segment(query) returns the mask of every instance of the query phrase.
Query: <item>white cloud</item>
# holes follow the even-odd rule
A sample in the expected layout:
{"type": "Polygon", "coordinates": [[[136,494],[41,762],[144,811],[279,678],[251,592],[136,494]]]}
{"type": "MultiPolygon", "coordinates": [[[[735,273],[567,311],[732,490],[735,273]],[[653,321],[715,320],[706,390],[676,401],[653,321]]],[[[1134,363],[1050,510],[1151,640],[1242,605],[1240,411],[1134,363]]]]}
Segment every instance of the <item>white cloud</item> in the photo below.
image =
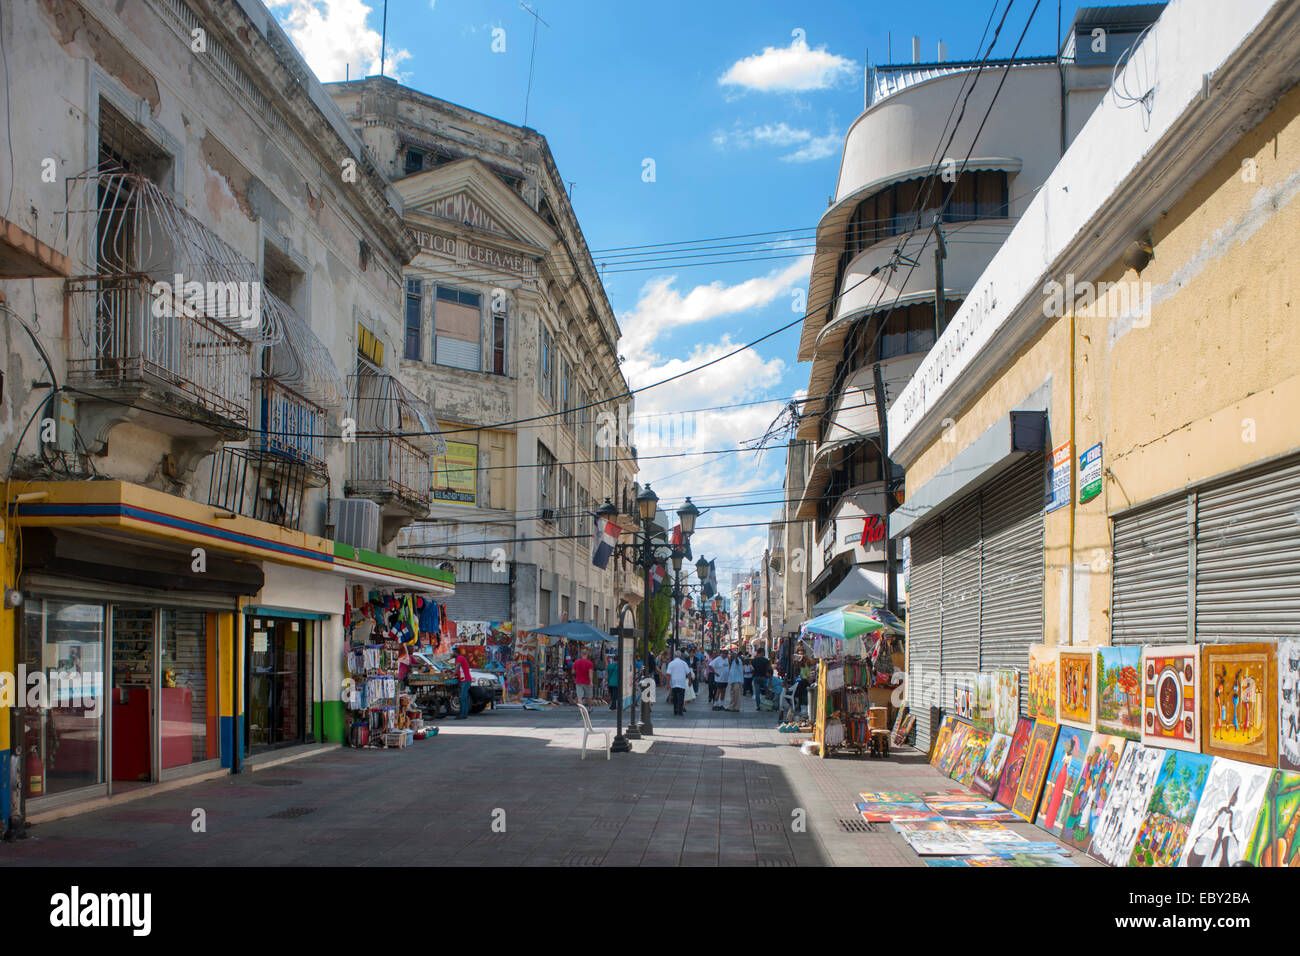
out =
{"type": "Polygon", "coordinates": [[[823,136],[816,136],[811,130],[790,126],[783,122],[750,127],[745,127],[738,123],[729,131],[719,130],[714,133],[712,140],[717,149],[747,149],[760,146],[789,147],[798,145],[799,149],[780,157],[784,162],[809,162],[833,156],[839,152],[841,137],[839,133],[832,131],[823,136]]]}
{"type": "MultiPolygon", "coordinates": [[[[342,81],[349,76],[354,79],[380,72],[381,33],[367,26],[367,20],[373,9],[360,0],[270,0],[270,5],[301,55],[322,82],[342,81]]],[[[411,57],[410,51],[388,46],[382,73],[401,81],[406,78],[397,69],[398,65],[411,57]]]]}
{"type": "Polygon", "coordinates": [[[801,257],[792,264],[765,277],[757,277],[729,286],[720,281],[696,286],[684,295],[675,288],[676,275],[650,279],[642,289],[639,300],[631,312],[619,317],[623,333],[619,350],[632,362],[649,357],[645,354],[658,336],[670,329],[764,306],[791,289],[794,283],[807,278],[812,257],[801,257]]]}
{"type": "Polygon", "coordinates": [[[837,133],[832,133],[825,136],[813,138],[796,151],[781,157],[782,161],[791,162],[806,162],[818,160],[837,155],[840,149],[841,139],[837,133]]]}
{"type": "Polygon", "coordinates": [[[802,37],[797,37],[786,48],[766,47],[763,52],[742,59],[733,64],[718,80],[721,85],[741,87],[762,92],[790,92],[827,89],[856,72],[857,66],[854,61],[828,52],[824,45],[812,50],[802,37]]]}

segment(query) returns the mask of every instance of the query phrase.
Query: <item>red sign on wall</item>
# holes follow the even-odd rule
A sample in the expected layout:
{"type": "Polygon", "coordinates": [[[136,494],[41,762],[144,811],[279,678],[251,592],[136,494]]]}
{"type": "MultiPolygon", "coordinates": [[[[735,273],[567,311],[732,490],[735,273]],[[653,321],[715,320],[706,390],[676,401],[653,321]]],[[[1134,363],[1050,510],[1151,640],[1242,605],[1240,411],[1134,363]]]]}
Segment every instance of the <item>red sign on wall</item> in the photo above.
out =
{"type": "Polygon", "coordinates": [[[865,546],[883,541],[885,537],[885,518],[880,515],[867,515],[864,519],[864,527],[860,546],[865,546]]]}

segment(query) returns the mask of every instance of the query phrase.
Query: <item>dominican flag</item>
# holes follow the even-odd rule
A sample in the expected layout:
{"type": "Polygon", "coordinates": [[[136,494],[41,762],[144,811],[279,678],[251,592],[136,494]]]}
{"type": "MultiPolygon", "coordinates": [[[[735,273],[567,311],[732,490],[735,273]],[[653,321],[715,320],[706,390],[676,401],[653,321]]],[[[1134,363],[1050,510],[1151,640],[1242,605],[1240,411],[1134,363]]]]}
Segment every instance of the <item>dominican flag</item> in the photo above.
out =
{"type": "Polygon", "coordinates": [[[666,579],[666,568],[662,565],[656,565],[651,572],[651,588],[652,594],[657,592],[666,579]]]}
{"type": "Polygon", "coordinates": [[[593,542],[592,559],[593,566],[603,570],[607,568],[608,563],[622,529],[612,521],[604,521],[597,517],[593,542]]]}
{"type": "Polygon", "coordinates": [[[708,574],[704,581],[701,582],[701,592],[704,597],[713,597],[717,592],[717,581],[715,563],[713,560],[708,563],[708,574]]]}

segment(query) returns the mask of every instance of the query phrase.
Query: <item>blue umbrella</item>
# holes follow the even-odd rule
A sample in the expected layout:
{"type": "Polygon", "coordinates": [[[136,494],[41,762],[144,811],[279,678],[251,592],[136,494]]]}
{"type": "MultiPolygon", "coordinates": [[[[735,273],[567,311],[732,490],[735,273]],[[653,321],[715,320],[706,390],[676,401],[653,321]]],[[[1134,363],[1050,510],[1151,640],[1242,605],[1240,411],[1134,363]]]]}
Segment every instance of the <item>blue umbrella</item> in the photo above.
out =
{"type": "Polygon", "coordinates": [[[612,636],[584,622],[578,621],[567,621],[537,629],[533,633],[564,638],[581,642],[594,642],[607,641],[611,642],[615,640],[612,636]]]}

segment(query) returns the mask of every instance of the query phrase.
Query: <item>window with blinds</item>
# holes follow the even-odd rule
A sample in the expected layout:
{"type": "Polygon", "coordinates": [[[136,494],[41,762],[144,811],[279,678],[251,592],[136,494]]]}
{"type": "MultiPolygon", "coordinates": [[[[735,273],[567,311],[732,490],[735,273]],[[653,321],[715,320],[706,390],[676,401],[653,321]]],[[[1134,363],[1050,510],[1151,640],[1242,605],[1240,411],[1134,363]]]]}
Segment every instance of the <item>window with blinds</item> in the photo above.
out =
{"type": "Polygon", "coordinates": [[[481,345],[481,296],[476,293],[441,287],[437,288],[434,319],[434,360],[436,364],[468,370],[482,370],[481,345]]]}

